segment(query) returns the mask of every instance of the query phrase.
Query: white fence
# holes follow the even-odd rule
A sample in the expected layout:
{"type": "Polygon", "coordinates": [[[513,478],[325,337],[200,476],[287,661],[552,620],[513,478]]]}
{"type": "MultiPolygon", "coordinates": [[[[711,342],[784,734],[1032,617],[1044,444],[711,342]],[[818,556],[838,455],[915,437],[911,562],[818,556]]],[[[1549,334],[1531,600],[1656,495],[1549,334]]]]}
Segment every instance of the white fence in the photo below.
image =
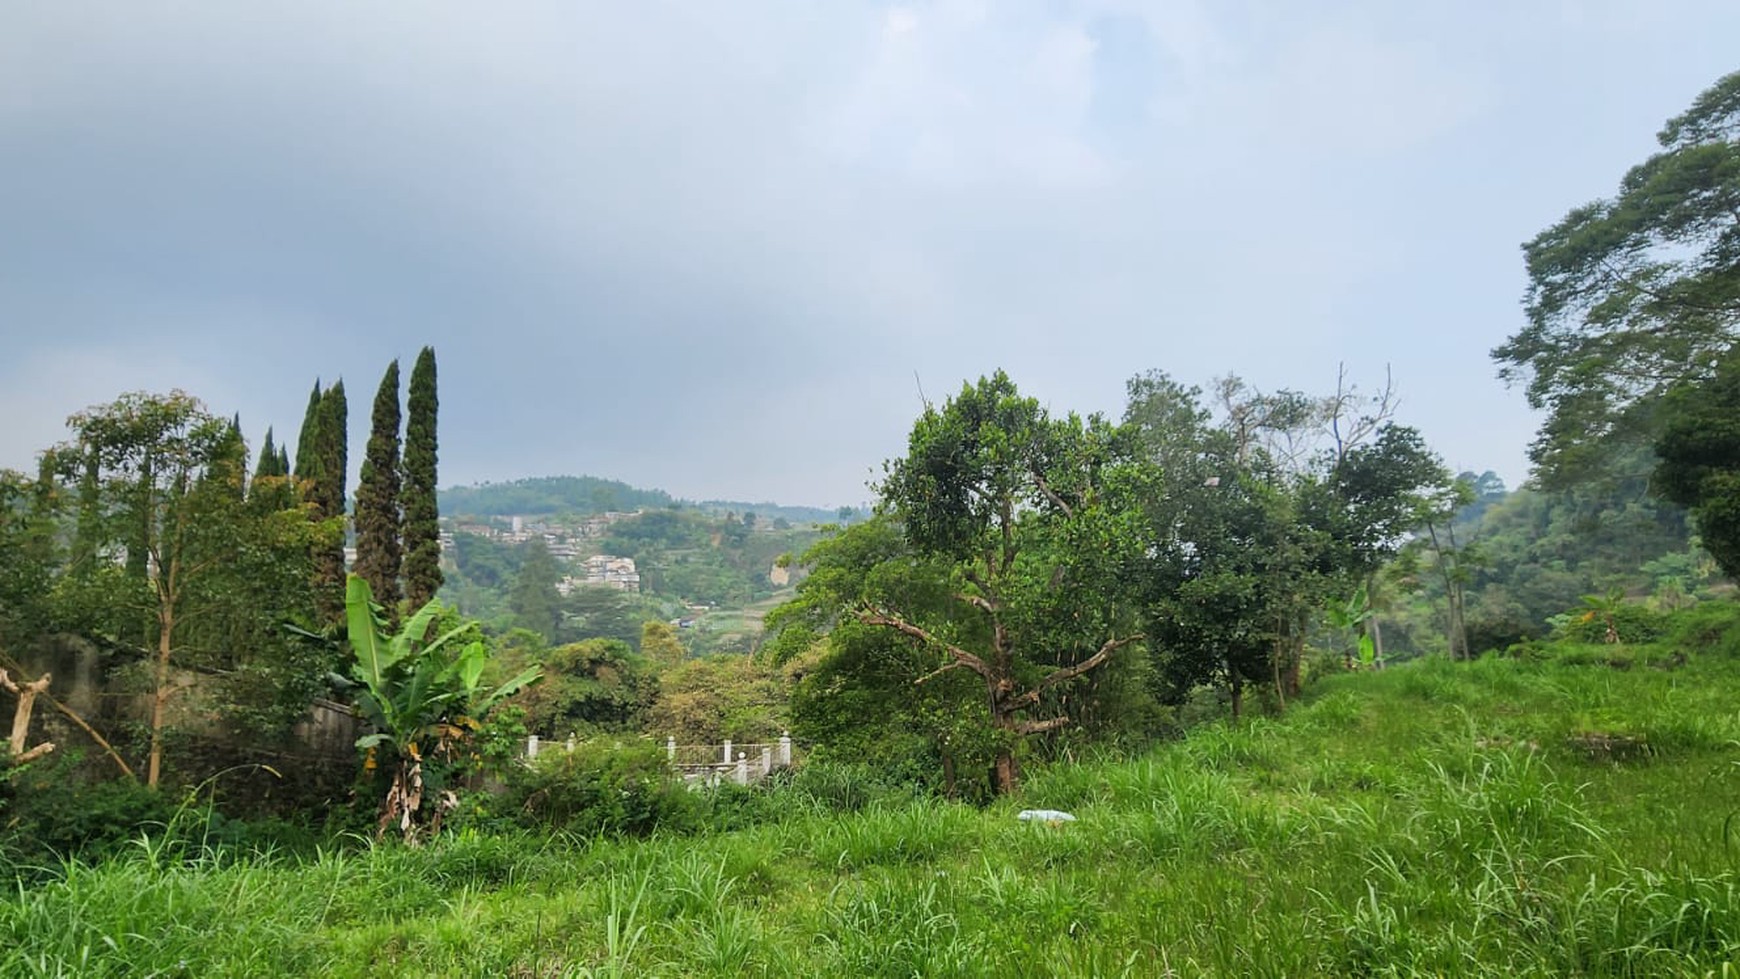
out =
{"type": "MultiPolygon", "coordinates": [[[[776,743],[735,743],[728,740],[718,745],[678,745],[674,738],[667,737],[665,744],[666,755],[672,767],[691,785],[716,785],[725,781],[746,785],[762,780],[777,770],[792,767],[795,747],[788,733],[783,732],[776,743]]],[[[570,751],[575,747],[574,738],[561,742],[546,742],[536,735],[527,737],[526,760],[536,758],[541,750],[554,746],[570,751]]]]}

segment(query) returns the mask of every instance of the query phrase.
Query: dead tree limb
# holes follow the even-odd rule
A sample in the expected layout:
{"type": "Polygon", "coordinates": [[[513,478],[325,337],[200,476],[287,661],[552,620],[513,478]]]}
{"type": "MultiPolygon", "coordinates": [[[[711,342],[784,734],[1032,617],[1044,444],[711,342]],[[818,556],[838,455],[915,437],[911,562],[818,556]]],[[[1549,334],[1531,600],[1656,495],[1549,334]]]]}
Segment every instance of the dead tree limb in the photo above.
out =
{"type": "Polygon", "coordinates": [[[0,686],[18,696],[9,743],[9,757],[14,765],[21,765],[37,759],[55,750],[55,745],[51,740],[27,749],[28,732],[36,698],[46,690],[52,680],[51,675],[45,674],[35,681],[20,684],[12,679],[7,670],[0,668],[0,686]]]}
{"type": "MultiPolygon", "coordinates": [[[[106,738],[93,727],[78,713],[44,690],[38,694],[91,738],[114,762],[127,777],[136,781],[138,776],[106,738]]],[[[0,653],[0,662],[13,669],[21,669],[17,663],[3,653],[0,653]]]]}

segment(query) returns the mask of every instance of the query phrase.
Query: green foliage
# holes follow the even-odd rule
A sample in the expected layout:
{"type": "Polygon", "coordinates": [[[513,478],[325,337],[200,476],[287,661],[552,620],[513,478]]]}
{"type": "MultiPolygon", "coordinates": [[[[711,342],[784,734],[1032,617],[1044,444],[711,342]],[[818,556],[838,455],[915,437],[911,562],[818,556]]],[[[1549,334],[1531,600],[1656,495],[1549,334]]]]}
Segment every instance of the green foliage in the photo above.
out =
{"type": "Polygon", "coordinates": [[[596,638],[613,639],[631,645],[639,641],[644,626],[648,620],[657,614],[656,607],[650,601],[611,586],[599,585],[582,585],[573,589],[560,608],[564,620],[558,635],[565,640],[596,638]]]}
{"type": "Polygon", "coordinates": [[[527,766],[511,771],[502,805],[527,828],[545,831],[557,830],[584,837],[598,836],[647,835],[658,829],[675,833],[694,828],[701,816],[701,800],[682,785],[669,767],[663,747],[649,741],[593,739],[576,743],[571,751],[552,745],[527,766]]]}
{"type": "Polygon", "coordinates": [[[63,858],[76,857],[92,861],[118,856],[143,833],[163,830],[175,810],[174,797],[129,780],[88,781],[80,777],[78,759],[58,754],[21,768],[6,768],[0,782],[4,808],[0,812],[5,827],[0,846],[11,866],[52,866],[63,858]]]}
{"type": "MultiPolygon", "coordinates": [[[[1428,661],[1326,680],[1282,720],[1210,726],[1137,758],[1034,767],[1018,797],[980,809],[916,797],[867,773],[818,766],[769,791],[665,792],[657,745],[591,745],[572,773],[550,774],[580,834],[459,831],[419,849],[385,845],[329,849],[312,856],[174,848],[155,836],[98,866],[81,863],[0,896],[0,973],[13,974],[589,975],[1166,975],[1719,975],[1740,948],[1740,888],[1726,825],[1740,805],[1740,787],[1729,777],[1740,661],[1694,648],[1682,668],[1623,672],[1550,660],[1428,661]],[[1590,735],[1640,737],[1651,750],[1622,760],[1589,754],[1590,735]],[[1053,827],[1017,821],[1019,808],[1067,808],[1078,821],[1053,827]]],[[[511,799],[497,821],[522,817],[511,799]]]]}
{"type": "MultiPolygon", "coordinates": [[[[1551,630],[1550,619],[1579,603],[1583,595],[1621,588],[1630,594],[1654,594],[1667,584],[1685,597],[1678,604],[1710,595],[1715,568],[1688,530],[1684,512],[1651,498],[1642,479],[1580,485],[1564,492],[1526,489],[1476,499],[1437,529],[1453,529],[1458,546],[1449,568],[1464,591],[1470,648],[1475,654],[1502,648],[1522,638],[1546,636],[1551,630]]],[[[1384,617],[1386,647],[1401,658],[1444,647],[1432,634],[1441,635],[1446,582],[1428,553],[1425,561],[1400,562],[1392,568],[1394,593],[1414,595],[1412,601],[1390,610],[1384,617]]]]}
{"type": "Polygon", "coordinates": [[[1661,150],[1627,172],[1616,196],[1578,207],[1524,246],[1530,285],[1525,299],[1529,324],[1493,352],[1508,380],[1526,380],[1529,405],[1548,414],[1531,452],[1540,476],[1557,488],[1599,472],[1619,471],[1613,441],[1648,442],[1656,430],[1655,401],[1671,383],[1706,379],[1718,358],[1729,350],[1740,327],[1740,265],[1734,261],[1737,238],[1734,216],[1740,193],[1740,72],[1722,77],[1657,135],[1661,150]]]}
{"type": "Polygon", "coordinates": [[[1643,605],[1624,601],[1623,595],[1587,596],[1584,607],[1570,613],[1556,635],[1574,642],[1646,644],[1658,641],[1668,628],[1669,617],[1643,605]]]}
{"type": "Polygon", "coordinates": [[[701,659],[691,659],[660,674],[656,697],[646,714],[645,729],[659,738],[674,737],[682,744],[713,744],[728,738],[739,743],[770,743],[791,725],[787,710],[790,682],[788,672],[747,656],[728,654],[701,659]]]}
{"type": "MultiPolygon", "coordinates": [[[[1370,398],[1343,384],[1332,397],[1315,398],[1291,391],[1261,394],[1234,376],[1218,381],[1219,415],[1204,406],[1202,392],[1154,370],[1129,380],[1125,422],[1142,455],[1158,472],[1154,487],[1142,495],[1152,546],[1144,593],[1159,696],[1182,707],[1200,699],[1195,688],[1208,683],[1223,686],[1236,716],[1248,685],[1273,691],[1276,703],[1300,693],[1307,641],[1328,610],[1360,591],[1375,605],[1381,593],[1378,571],[1421,526],[1425,503],[1448,479],[1417,431],[1388,421],[1393,406],[1388,392],[1370,398]]],[[[1377,644],[1360,616],[1341,626],[1361,629],[1354,648],[1376,660],[1377,644]]]]}
{"type": "Polygon", "coordinates": [[[612,524],[599,549],[605,553],[633,558],[641,572],[643,592],[693,603],[739,607],[776,593],[767,576],[781,554],[808,546],[818,538],[814,530],[753,531],[736,514],[715,514],[691,508],[648,510],[612,524]]]}
{"type": "Polygon", "coordinates": [[[862,624],[890,630],[932,658],[934,672],[961,670],[977,677],[985,690],[990,726],[1001,740],[995,754],[999,787],[1009,792],[1017,779],[1015,751],[1027,736],[1059,730],[1077,722],[1063,708],[1074,680],[1111,662],[1120,649],[1140,642],[1137,582],[1143,575],[1148,547],[1139,506],[1150,473],[1132,457],[1130,438],[1102,418],[1053,418],[1000,371],[964,388],[940,409],[928,407],[914,424],[906,456],[888,461],[881,497],[917,563],[927,566],[947,600],[901,603],[862,588],[832,598],[862,624]]]}
{"type": "MultiPolygon", "coordinates": [[[[81,484],[76,537],[78,552],[57,588],[62,628],[153,651],[146,689],[151,693],[146,781],[154,787],[161,779],[169,703],[176,690],[170,666],[204,666],[233,670],[242,662],[258,666],[283,646],[268,641],[250,657],[240,652],[273,630],[277,618],[301,611],[299,580],[286,595],[284,585],[306,573],[308,548],[327,540],[298,513],[248,505],[244,495],[246,450],[235,423],[212,416],[201,402],[179,391],[168,395],[130,394],[69,418],[74,440],[50,451],[47,458],[63,478],[81,484]],[[117,568],[112,557],[125,551],[126,564],[117,568]]],[[[266,682],[295,679],[279,674],[266,682]]],[[[269,689],[262,699],[277,699],[269,689]]]]}
{"type": "Polygon", "coordinates": [[[1661,411],[1663,422],[1655,447],[1658,457],[1653,488],[1664,498],[1691,511],[1704,545],[1729,578],[1740,578],[1740,420],[1740,351],[1730,351],[1720,360],[1706,380],[1676,384],[1663,400],[1661,411]]]}
{"type": "Polygon", "coordinates": [[[17,646],[44,631],[55,616],[53,593],[54,575],[59,560],[57,519],[64,504],[51,478],[32,481],[21,474],[0,469],[0,651],[17,646]]]}
{"type": "Polygon", "coordinates": [[[403,569],[407,606],[417,609],[434,599],[444,581],[440,565],[439,514],[437,498],[438,438],[437,431],[438,399],[435,355],[432,347],[423,347],[413,367],[408,386],[402,482],[401,486],[403,569]]]}
{"type": "Polygon", "coordinates": [[[281,477],[289,474],[278,470],[278,466],[280,458],[274,439],[272,427],[268,427],[257,460],[253,476],[257,479],[263,477],[281,477]]]}
{"type": "Polygon", "coordinates": [[[1362,586],[1343,602],[1331,603],[1326,611],[1326,620],[1331,629],[1356,632],[1356,646],[1359,662],[1366,666],[1371,666],[1376,652],[1370,635],[1364,632],[1364,626],[1375,614],[1366,589],[1362,586]]]}
{"type": "Polygon", "coordinates": [[[558,641],[564,637],[561,597],[557,590],[560,572],[541,538],[535,538],[522,546],[523,560],[508,592],[508,603],[514,617],[514,626],[541,634],[548,641],[558,641]]]}
{"type": "Polygon", "coordinates": [[[561,646],[541,654],[544,681],[520,692],[512,702],[524,709],[529,729],[546,737],[561,737],[576,732],[639,730],[660,687],[647,662],[623,641],[610,639],[590,639],[561,646]]]}
{"type": "Polygon", "coordinates": [[[688,654],[675,628],[670,623],[654,620],[642,624],[639,648],[641,655],[650,663],[660,668],[669,668],[680,664],[686,659],[688,654]]]}

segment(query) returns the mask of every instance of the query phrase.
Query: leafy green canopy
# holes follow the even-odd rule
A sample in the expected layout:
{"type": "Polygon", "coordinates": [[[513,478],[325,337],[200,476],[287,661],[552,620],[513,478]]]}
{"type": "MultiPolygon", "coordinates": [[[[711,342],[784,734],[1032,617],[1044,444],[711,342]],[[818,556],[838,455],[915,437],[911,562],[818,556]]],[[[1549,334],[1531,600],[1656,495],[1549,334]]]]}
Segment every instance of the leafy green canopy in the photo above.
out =
{"type": "Polygon", "coordinates": [[[1660,459],[1656,471],[1655,491],[1672,502],[1688,508],[1696,522],[1705,547],[1729,577],[1740,577],[1740,350],[1725,356],[1712,379],[1701,383],[1686,383],[1675,387],[1665,400],[1663,430],[1655,445],[1660,459]]]}
{"type": "Polygon", "coordinates": [[[1145,544],[1140,509],[1133,505],[1149,472],[1129,459],[1129,441],[1103,419],[1053,418],[1000,371],[969,385],[941,408],[928,408],[915,423],[906,456],[887,463],[881,506],[899,538],[861,525],[841,535],[842,545],[817,552],[844,564],[816,570],[791,608],[771,623],[800,630],[780,647],[786,651],[821,629],[837,627],[848,640],[857,626],[873,627],[909,645],[927,670],[912,681],[920,686],[952,673],[974,676],[998,743],[995,758],[999,791],[1009,791],[1017,780],[1015,749],[1026,736],[1066,729],[1075,722],[1064,701],[1077,679],[1109,665],[1119,649],[1141,641],[1132,584],[1140,580],[1145,544]],[[889,555],[896,538],[905,554],[889,555]]]}
{"type": "Polygon", "coordinates": [[[1662,150],[1626,173],[1616,196],[1576,208],[1523,247],[1530,281],[1525,300],[1528,325],[1492,352],[1506,381],[1525,381],[1529,404],[1548,413],[1530,453],[1541,476],[1552,486],[1607,469],[1611,438],[1647,442],[1658,428],[1653,404],[1673,382],[1711,377],[1716,360],[1740,334],[1740,72],[1723,77],[1657,135],[1662,150]]]}

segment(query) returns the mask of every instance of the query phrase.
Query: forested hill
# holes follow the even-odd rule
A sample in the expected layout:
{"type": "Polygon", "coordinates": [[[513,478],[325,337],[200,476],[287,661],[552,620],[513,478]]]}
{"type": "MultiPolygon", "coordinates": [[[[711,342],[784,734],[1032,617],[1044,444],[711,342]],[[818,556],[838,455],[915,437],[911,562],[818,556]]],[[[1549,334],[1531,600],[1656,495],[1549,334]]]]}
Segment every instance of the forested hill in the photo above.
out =
{"type": "Polygon", "coordinates": [[[661,489],[641,489],[620,481],[591,476],[552,476],[520,479],[509,482],[450,487],[440,491],[440,511],[447,515],[500,516],[523,515],[586,515],[644,509],[683,506],[712,511],[738,513],[751,512],[770,521],[781,518],[798,525],[839,520],[839,511],[803,506],[784,506],[770,502],[749,503],[740,501],[710,500],[697,503],[677,499],[661,489]]]}
{"type": "Polygon", "coordinates": [[[462,514],[487,516],[570,514],[579,515],[670,506],[677,502],[665,491],[640,489],[619,481],[590,476],[555,476],[522,479],[508,482],[444,488],[439,492],[440,512],[451,515],[462,514]]]}

